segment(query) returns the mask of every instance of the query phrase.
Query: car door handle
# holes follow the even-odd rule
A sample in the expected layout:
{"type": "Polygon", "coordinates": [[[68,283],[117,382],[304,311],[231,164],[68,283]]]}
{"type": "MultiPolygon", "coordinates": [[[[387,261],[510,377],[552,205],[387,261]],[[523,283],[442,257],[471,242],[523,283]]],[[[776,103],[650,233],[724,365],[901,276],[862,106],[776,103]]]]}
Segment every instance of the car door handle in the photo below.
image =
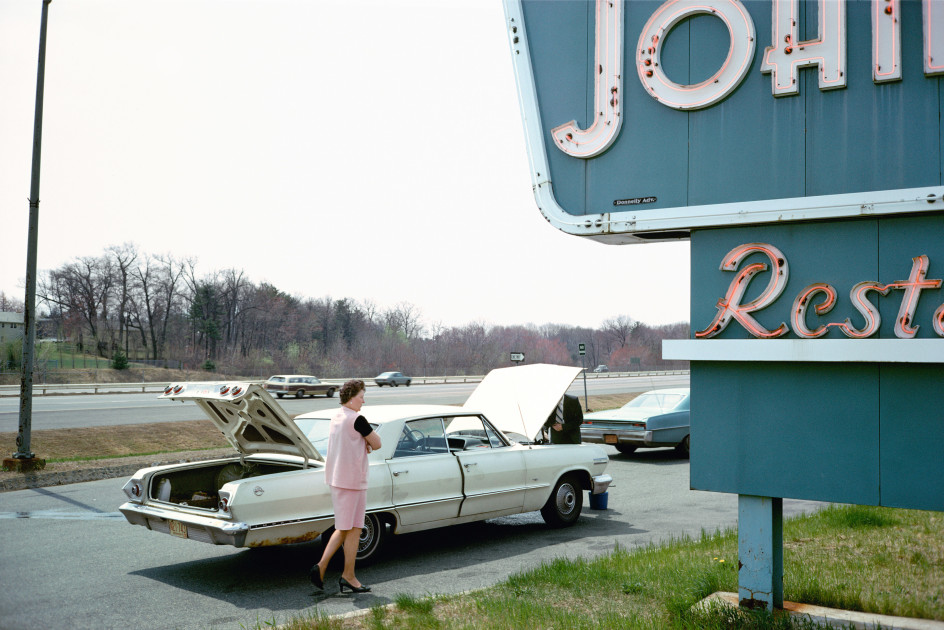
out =
{"type": "Polygon", "coordinates": [[[395,476],[399,476],[401,474],[408,474],[409,471],[407,470],[403,470],[401,471],[397,471],[393,472],[394,477],[395,476]]]}
{"type": "Polygon", "coordinates": [[[464,464],[465,469],[466,468],[469,468],[473,466],[477,466],[477,463],[468,463],[464,464]]]}

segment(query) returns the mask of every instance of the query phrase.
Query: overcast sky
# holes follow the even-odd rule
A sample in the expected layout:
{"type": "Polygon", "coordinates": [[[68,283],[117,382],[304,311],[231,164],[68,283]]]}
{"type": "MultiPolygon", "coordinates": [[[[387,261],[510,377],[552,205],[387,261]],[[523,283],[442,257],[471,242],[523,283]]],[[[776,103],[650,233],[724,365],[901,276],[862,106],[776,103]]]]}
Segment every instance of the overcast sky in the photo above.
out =
{"type": "MultiPolygon", "coordinates": [[[[49,13],[42,153],[38,268],[46,271],[81,256],[102,256],[106,247],[132,241],[142,252],[198,258],[198,272],[241,268],[253,283],[268,282],[295,296],[370,299],[383,308],[407,301],[419,307],[426,324],[460,325],[473,321],[497,325],[558,323],[593,327],[619,314],[653,325],[689,320],[689,243],[612,246],[561,233],[545,221],[534,202],[501,1],[393,0],[338,2],[307,0],[53,0],[49,13]]],[[[0,0],[0,291],[24,299],[32,136],[41,0],[0,0]]]]}

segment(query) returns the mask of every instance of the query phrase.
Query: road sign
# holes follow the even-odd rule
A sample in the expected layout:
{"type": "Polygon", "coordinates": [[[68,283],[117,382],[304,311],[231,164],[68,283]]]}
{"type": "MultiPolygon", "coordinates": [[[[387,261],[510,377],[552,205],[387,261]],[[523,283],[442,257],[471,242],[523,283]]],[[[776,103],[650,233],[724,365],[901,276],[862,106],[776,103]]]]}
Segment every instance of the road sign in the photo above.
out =
{"type": "Polygon", "coordinates": [[[580,343],[579,345],[578,343],[578,351],[580,356],[584,356],[586,353],[586,347],[584,343],[580,343]]]}
{"type": "Polygon", "coordinates": [[[520,362],[524,361],[525,355],[521,352],[510,352],[510,360],[513,362],[520,362]]]}
{"type": "Polygon", "coordinates": [[[944,209],[941,77],[944,72],[944,2],[879,1],[665,0],[562,2],[505,0],[505,11],[528,146],[533,186],[539,209],[554,226],[566,232],[612,243],[634,243],[687,238],[695,228],[937,211],[944,209]]]}

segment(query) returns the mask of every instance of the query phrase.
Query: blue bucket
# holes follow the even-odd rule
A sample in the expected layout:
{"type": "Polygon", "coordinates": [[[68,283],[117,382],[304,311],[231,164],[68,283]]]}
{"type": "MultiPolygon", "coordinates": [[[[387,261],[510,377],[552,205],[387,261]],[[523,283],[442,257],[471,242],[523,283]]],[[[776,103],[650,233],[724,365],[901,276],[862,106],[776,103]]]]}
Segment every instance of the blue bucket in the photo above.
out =
{"type": "Polygon", "coordinates": [[[606,510],[608,503],[608,492],[604,492],[599,494],[590,494],[590,508],[596,510],[606,510]]]}

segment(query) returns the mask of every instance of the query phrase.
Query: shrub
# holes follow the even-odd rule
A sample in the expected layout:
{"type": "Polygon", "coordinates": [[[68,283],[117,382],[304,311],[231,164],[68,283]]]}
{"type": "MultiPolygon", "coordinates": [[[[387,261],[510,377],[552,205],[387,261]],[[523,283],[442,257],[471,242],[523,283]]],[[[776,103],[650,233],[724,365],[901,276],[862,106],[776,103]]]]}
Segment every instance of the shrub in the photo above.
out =
{"type": "Polygon", "coordinates": [[[207,359],[202,366],[203,371],[215,371],[216,367],[215,363],[211,360],[207,359]]]}
{"type": "Polygon", "coordinates": [[[111,367],[116,370],[123,370],[129,368],[129,363],[127,358],[122,351],[116,350],[113,355],[111,361],[111,367]]]}

